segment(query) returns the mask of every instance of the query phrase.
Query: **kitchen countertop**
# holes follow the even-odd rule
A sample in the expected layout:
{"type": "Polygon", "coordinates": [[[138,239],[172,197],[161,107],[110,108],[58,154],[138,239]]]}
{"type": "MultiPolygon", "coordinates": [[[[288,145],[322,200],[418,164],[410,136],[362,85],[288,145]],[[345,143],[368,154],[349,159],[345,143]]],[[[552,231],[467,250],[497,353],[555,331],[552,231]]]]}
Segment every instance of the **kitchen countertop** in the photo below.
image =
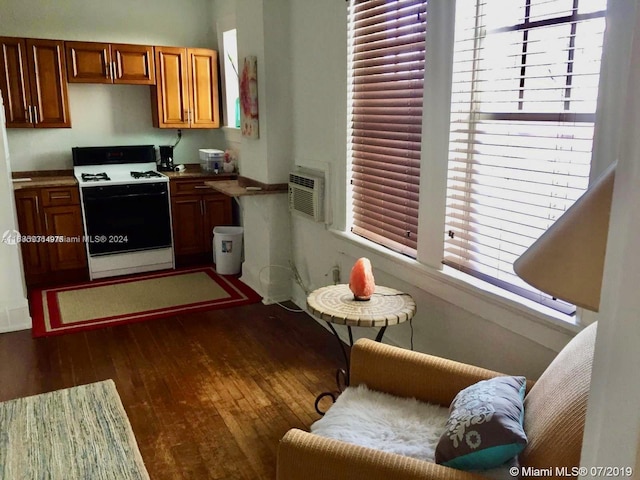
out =
{"type": "Polygon", "coordinates": [[[77,181],[73,174],[72,170],[51,170],[49,171],[35,171],[13,172],[12,177],[14,190],[30,188],[55,187],[77,186],[77,181]]]}
{"type": "Polygon", "coordinates": [[[214,177],[226,180],[236,179],[238,173],[222,173],[216,174],[212,172],[208,172],[202,171],[199,164],[185,164],[186,170],[182,172],[163,171],[163,173],[168,176],[170,180],[179,179],[196,179],[206,177],[214,177]]]}
{"type": "MultiPolygon", "coordinates": [[[[36,171],[12,172],[13,188],[17,190],[30,188],[57,187],[75,186],[79,184],[73,174],[73,170],[40,170],[36,171]]],[[[237,178],[237,173],[223,173],[217,174],[202,171],[199,164],[185,164],[186,170],[182,172],[163,172],[170,180],[183,179],[191,179],[206,178],[212,181],[212,177],[225,181],[231,181],[237,178]]]]}

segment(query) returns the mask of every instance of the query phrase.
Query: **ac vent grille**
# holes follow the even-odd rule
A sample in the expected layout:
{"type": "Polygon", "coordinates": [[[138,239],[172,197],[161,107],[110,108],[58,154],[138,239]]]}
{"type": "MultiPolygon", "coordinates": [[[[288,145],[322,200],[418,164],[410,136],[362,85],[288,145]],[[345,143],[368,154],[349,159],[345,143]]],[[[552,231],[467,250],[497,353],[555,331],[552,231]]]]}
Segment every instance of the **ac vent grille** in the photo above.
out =
{"type": "Polygon", "coordinates": [[[315,180],[314,178],[308,177],[304,177],[300,175],[294,174],[290,174],[290,183],[293,183],[297,185],[306,187],[312,189],[314,188],[315,180]]]}
{"type": "Polygon", "coordinates": [[[317,222],[323,221],[323,205],[324,201],[323,194],[323,186],[324,182],[323,178],[315,176],[302,174],[298,172],[291,172],[289,175],[289,207],[290,211],[311,219],[317,222]]]}

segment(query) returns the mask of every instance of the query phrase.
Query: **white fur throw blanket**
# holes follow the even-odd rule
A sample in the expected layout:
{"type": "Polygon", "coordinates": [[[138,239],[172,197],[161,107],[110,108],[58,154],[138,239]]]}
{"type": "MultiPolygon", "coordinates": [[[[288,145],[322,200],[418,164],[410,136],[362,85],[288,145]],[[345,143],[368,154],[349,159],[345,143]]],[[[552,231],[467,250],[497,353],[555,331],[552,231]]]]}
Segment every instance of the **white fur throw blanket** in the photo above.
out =
{"type": "Polygon", "coordinates": [[[323,418],[311,425],[311,433],[362,446],[407,456],[434,463],[435,449],[440,437],[444,431],[449,412],[447,408],[422,402],[415,399],[402,398],[371,390],[364,385],[346,388],[323,418]]]}
{"type": "MultiPolygon", "coordinates": [[[[416,400],[398,397],[368,389],[365,385],[354,387],[347,387],[323,417],[311,425],[311,432],[318,435],[366,447],[407,456],[430,462],[435,462],[435,450],[449,415],[450,409],[416,400]]],[[[515,459],[505,465],[494,469],[475,472],[494,480],[512,480],[516,478],[509,473],[509,467],[519,465],[515,459]]]]}

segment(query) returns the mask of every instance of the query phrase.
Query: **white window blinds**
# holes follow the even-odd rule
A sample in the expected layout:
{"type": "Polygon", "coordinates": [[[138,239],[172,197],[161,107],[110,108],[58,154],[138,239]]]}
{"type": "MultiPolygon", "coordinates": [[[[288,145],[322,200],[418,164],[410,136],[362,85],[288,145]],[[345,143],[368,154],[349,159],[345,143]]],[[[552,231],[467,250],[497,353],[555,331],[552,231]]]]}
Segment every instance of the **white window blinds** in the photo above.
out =
{"type": "Polygon", "coordinates": [[[349,8],[349,110],[348,153],[351,165],[353,232],[395,250],[416,257],[420,157],[426,21],[426,0],[361,0],[351,2],[349,8]]]}
{"type": "Polygon", "coordinates": [[[606,0],[458,0],[453,74],[444,263],[567,313],[572,313],[575,309],[532,288],[514,274],[512,264],[587,188],[589,175],[605,14],[606,0]]]}

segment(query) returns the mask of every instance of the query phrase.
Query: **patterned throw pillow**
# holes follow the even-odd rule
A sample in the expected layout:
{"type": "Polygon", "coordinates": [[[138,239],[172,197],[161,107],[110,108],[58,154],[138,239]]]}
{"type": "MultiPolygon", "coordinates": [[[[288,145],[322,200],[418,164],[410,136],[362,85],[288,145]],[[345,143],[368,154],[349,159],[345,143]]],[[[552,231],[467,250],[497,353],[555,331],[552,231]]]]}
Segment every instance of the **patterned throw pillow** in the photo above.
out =
{"type": "Polygon", "coordinates": [[[479,470],[498,467],[519,454],[526,446],[527,438],[523,428],[524,407],[523,402],[526,386],[525,377],[510,377],[506,376],[481,381],[459,392],[450,406],[450,415],[443,433],[436,448],[436,463],[463,470],[479,470]]]}

